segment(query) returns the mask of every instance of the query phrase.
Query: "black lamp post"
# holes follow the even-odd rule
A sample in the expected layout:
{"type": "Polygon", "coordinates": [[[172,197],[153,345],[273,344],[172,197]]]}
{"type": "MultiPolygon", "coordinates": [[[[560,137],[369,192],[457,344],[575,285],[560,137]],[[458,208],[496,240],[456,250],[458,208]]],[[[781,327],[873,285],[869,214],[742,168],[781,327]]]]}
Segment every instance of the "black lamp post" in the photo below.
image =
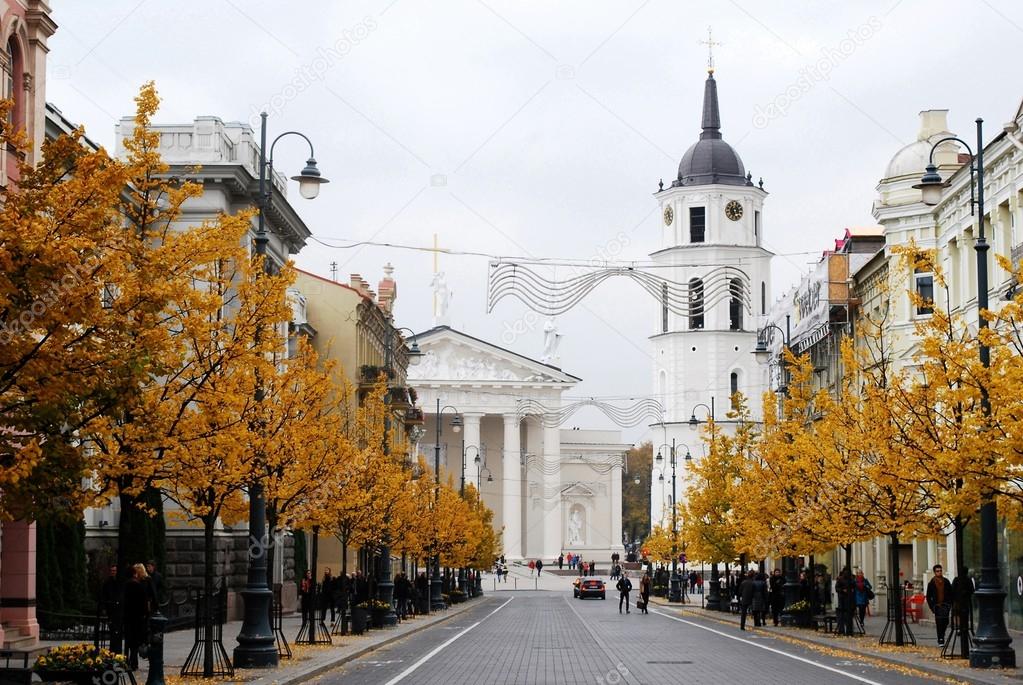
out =
{"type": "MultiPolygon", "coordinates": [[[[979,616],[972,649],[969,654],[971,667],[1015,667],[1016,661],[1011,639],[1005,626],[1004,609],[1006,593],[1002,586],[998,552],[998,516],[996,503],[989,492],[980,509],[981,576],[975,594],[978,604],[979,616]]],[[[932,146],[925,174],[914,188],[921,189],[923,203],[934,206],[940,201],[943,189],[947,184],[942,181],[933,160],[935,148],[943,142],[956,141],[964,145],[971,155],[972,161],[970,168],[971,216],[978,216],[978,230],[975,248],[977,259],[977,300],[979,328],[984,329],[989,325],[982,312],[989,307],[987,254],[989,247],[985,235],[984,181],[982,121],[980,117],[976,121],[977,148],[975,155],[968,143],[955,136],[944,137],[932,146]]],[[[979,335],[979,357],[984,368],[990,366],[990,350],[979,335]]],[[[962,550],[957,548],[957,572],[959,583],[969,582],[962,573],[962,550]]],[[[984,415],[989,416],[991,408],[988,394],[982,391],[981,404],[984,415]]],[[[961,633],[965,644],[965,626],[960,626],[961,633]]]]}
{"type": "MultiPolygon", "coordinates": [[[[244,616],[234,652],[234,665],[239,668],[259,668],[276,667],[278,663],[278,651],[269,618],[273,592],[268,588],[266,542],[266,506],[262,482],[256,480],[249,486],[249,532],[247,582],[245,588],[240,591],[244,604],[244,616]]],[[[273,150],[278,141],[289,135],[296,135],[304,139],[309,146],[310,154],[304,169],[291,179],[298,181],[300,195],[306,199],[314,199],[318,194],[320,185],[329,182],[320,173],[316,165],[312,143],[305,135],[296,131],[288,131],[277,136],[271,144],[267,155],[267,112],[261,115],[258,200],[259,211],[256,235],[254,239],[257,255],[265,257],[269,239],[265,226],[266,217],[272,202],[273,150]]],[[[263,401],[264,391],[261,387],[256,390],[256,401],[263,401]]],[[[269,261],[264,261],[264,271],[270,271],[269,261]]]]}
{"type": "Polygon", "coordinates": [[[482,501],[482,492],[481,488],[482,478],[482,473],[485,471],[488,475],[487,482],[493,482],[492,472],[490,470],[486,465],[485,461],[481,461],[480,455],[477,455],[474,460],[477,467],[477,491],[482,501]]]}
{"type": "MultiPolygon", "coordinates": [[[[462,451],[461,470],[460,495],[464,500],[465,490],[465,476],[467,455],[470,450],[475,450],[475,463],[478,465],[480,461],[480,448],[474,445],[465,445],[463,439],[462,451]]],[[[458,586],[461,591],[466,592],[467,574],[467,569],[463,567],[458,570],[458,586]]]]}
{"type": "MultiPolygon", "coordinates": [[[[753,352],[758,362],[763,363],[768,363],[771,357],[771,353],[767,346],[767,333],[777,331],[782,337],[783,349],[780,356],[781,373],[778,391],[779,395],[783,397],[788,394],[788,375],[785,357],[785,353],[789,350],[791,343],[790,315],[786,315],[786,325],[784,330],[773,324],[769,324],[758,331],[756,347],[753,352]]],[[[800,594],[799,571],[796,557],[789,555],[782,558],[782,566],[785,579],[783,590],[785,602],[781,616],[782,624],[791,626],[797,619],[791,609],[792,605],[800,601],[800,594]]]]}
{"type": "MultiPolygon", "coordinates": [[[[672,572],[669,583],[669,593],[668,598],[669,602],[683,602],[682,581],[678,571],[677,526],[677,510],[676,469],[677,463],[676,442],[673,438],[671,445],[663,444],[659,447],[655,460],[659,468],[664,460],[661,451],[662,447],[670,449],[670,458],[672,489],[671,499],[672,561],[672,572]]],[[[691,461],[692,457],[688,446],[684,445],[686,449],[685,461],[691,461]]],[[[664,482],[663,469],[659,475],[659,481],[664,482]]]]}
{"type": "MultiPolygon", "coordinates": [[[[397,625],[398,617],[393,607],[394,587],[391,571],[391,556],[389,535],[385,535],[379,548],[375,566],[376,584],[376,599],[390,607],[383,620],[386,626],[397,625]]],[[[393,377],[395,353],[395,338],[401,338],[402,331],[408,333],[412,344],[408,346],[407,361],[409,366],[416,366],[424,355],[419,348],[415,332],[407,328],[395,327],[389,319],[384,342],[384,367],[389,378],[393,377]]],[[[385,454],[389,454],[389,446],[385,438],[384,450],[385,454]]],[[[385,402],[390,402],[390,392],[385,397],[385,402]]],[[[384,419],[390,423],[390,414],[384,419]]]]}
{"type": "MultiPolygon", "coordinates": [[[[453,432],[457,434],[461,431],[462,422],[457,409],[451,406],[445,406],[441,408],[439,396],[436,405],[435,457],[435,505],[439,504],[440,480],[440,441],[442,434],[442,416],[444,411],[451,410],[455,415],[452,419],[451,425],[453,432]]],[[[442,595],[442,581],[440,573],[440,561],[439,550],[435,549],[433,564],[433,571],[430,583],[430,611],[438,611],[446,608],[442,595]]]]}

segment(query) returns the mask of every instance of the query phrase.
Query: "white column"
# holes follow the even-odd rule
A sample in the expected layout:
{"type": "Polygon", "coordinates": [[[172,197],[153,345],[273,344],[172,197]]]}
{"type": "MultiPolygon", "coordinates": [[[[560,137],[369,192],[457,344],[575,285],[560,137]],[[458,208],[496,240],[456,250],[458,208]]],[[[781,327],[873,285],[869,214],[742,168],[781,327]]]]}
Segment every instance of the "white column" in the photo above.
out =
{"type": "Polygon", "coordinates": [[[622,538],[622,467],[620,464],[613,467],[610,475],[611,479],[610,488],[611,501],[610,512],[611,519],[609,523],[610,536],[609,545],[612,551],[623,551],[622,538]]]}
{"type": "Polygon", "coordinates": [[[503,546],[505,557],[509,559],[521,559],[523,554],[522,539],[522,497],[520,455],[520,423],[517,414],[504,414],[503,419],[503,472],[502,483],[503,513],[503,546]]]}
{"type": "Polygon", "coordinates": [[[465,483],[475,485],[477,472],[474,459],[477,454],[482,454],[482,446],[480,442],[480,422],[483,415],[479,414],[463,413],[465,454],[459,458],[464,458],[462,475],[465,483]],[[473,446],[477,449],[468,449],[473,446]]]}
{"type": "Polygon", "coordinates": [[[544,415],[543,436],[543,481],[544,486],[543,509],[543,557],[546,564],[560,555],[562,544],[562,529],[560,455],[560,428],[556,425],[557,419],[553,414],[544,415]]]}

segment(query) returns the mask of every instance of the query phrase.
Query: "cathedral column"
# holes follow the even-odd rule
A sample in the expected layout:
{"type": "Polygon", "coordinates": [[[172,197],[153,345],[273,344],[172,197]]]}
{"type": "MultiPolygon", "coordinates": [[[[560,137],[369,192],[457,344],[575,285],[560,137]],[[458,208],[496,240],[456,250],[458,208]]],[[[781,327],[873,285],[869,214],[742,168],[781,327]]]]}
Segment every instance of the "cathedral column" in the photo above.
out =
{"type": "Polygon", "coordinates": [[[610,509],[611,517],[609,528],[610,534],[609,547],[613,550],[623,550],[622,521],[622,466],[620,462],[612,468],[610,476],[611,478],[610,488],[611,498],[611,505],[610,509]]]}
{"type": "Polygon", "coordinates": [[[482,455],[482,446],[480,442],[480,425],[482,414],[463,413],[464,429],[464,447],[465,451],[461,458],[464,462],[462,466],[462,476],[465,484],[475,484],[477,472],[474,460],[477,454],[482,455]],[[475,446],[476,450],[468,449],[475,446]]]}
{"type": "Polygon", "coordinates": [[[543,445],[542,472],[543,494],[543,556],[545,563],[549,563],[561,553],[562,545],[562,516],[560,458],[560,429],[557,423],[557,417],[553,414],[545,414],[543,418],[543,445]]]}
{"type": "Polygon", "coordinates": [[[520,421],[517,414],[504,414],[503,419],[502,493],[503,525],[503,547],[505,556],[509,559],[517,559],[523,556],[521,523],[522,513],[522,499],[520,453],[520,421]]]}
{"type": "Polygon", "coordinates": [[[0,552],[2,575],[0,579],[0,617],[8,640],[20,637],[36,643],[39,637],[39,627],[36,617],[36,523],[23,521],[6,521],[2,526],[3,546],[0,552]]]}

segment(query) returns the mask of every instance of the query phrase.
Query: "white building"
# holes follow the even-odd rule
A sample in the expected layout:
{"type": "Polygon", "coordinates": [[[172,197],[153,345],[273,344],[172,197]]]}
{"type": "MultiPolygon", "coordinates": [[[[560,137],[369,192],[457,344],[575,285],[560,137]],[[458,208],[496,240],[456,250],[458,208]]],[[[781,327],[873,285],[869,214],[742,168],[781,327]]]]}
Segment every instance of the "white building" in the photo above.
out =
{"type": "Polygon", "coordinates": [[[484,503],[494,512],[494,527],[502,532],[503,553],[508,560],[542,558],[548,563],[564,552],[581,553],[584,557],[606,562],[611,553],[624,551],[621,538],[622,460],[631,445],[623,444],[617,431],[561,430],[560,425],[566,401],[563,395],[582,380],[562,370],[442,325],[415,336],[424,356],[419,364],[409,368],[409,383],[415,387],[426,417],[420,449],[432,467],[438,443],[441,478],[451,477],[458,488],[463,477],[466,483],[479,483],[484,503]],[[438,405],[441,413],[440,440],[436,438],[438,405]],[[455,432],[452,421],[457,416],[461,423],[461,432],[455,432]]]}
{"type": "MultiPolygon", "coordinates": [[[[675,282],[683,297],[674,299],[666,293],[652,341],[654,394],[665,407],[664,423],[651,427],[655,451],[675,440],[680,456],[688,449],[696,459],[704,454],[699,422],[711,413],[726,431],[729,427],[727,416],[732,394],[738,391],[751,398],[759,398],[766,379],[766,370],[757,364],[753,354],[759,322],[767,314],[772,253],[763,247],[765,190],[762,181],[755,185],[736,151],[722,139],[716,80],[711,69],[705,84],[700,138],[683,155],[675,181],[655,194],[663,221],[660,247],[651,254],[657,274],[675,282]]],[[[651,521],[655,525],[662,520],[671,494],[669,489],[651,488],[651,521]]],[[[679,482],[677,497],[682,498],[686,487],[679,482]]],[[[755,412],[759,412],[756,402],[750,402],[755,412]]]]}

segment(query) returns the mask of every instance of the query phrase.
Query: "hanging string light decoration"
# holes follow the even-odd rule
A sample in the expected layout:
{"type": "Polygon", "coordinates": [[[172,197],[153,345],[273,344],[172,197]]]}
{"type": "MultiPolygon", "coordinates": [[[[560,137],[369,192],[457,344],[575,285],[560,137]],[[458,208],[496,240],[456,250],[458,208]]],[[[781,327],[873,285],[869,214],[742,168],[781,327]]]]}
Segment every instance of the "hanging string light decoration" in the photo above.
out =
{"type": "Polygon", "coordinates": [[[637,283],[660,304],[679,316],[697,316],[727,300],[737,299],[745,311],[752,315],[752,296],[749,277],[743,270],[733,266],[717,266],[688,282],[682,283],[630,266],[597,267],[581,274],[560,280],[547,278],[530,265],[513,262],[491,261],[488,282],[488,313],[492,312],[500,301],[506,298],[517,299],[533,311],[546,316],[558,316],[569,311],[606,280],[617,277],[626,277],[637,283]]]}
{"type": "Polygon", "coordinates": [[[593,399],[580,400],[554,409],[549,408],[540,401],[529,399],[518,400],[517,413],[520,420],[527,416],[535,416],[543,426],[551,428],[561,426],[573,415],[585,407],[595,407],[621,428],[631,428],[645,422],[656,423],[663,421],[664,409],[660,402],[652,398],[642,398],[627,406],[623,407],[604,401],[593,399]]]}

